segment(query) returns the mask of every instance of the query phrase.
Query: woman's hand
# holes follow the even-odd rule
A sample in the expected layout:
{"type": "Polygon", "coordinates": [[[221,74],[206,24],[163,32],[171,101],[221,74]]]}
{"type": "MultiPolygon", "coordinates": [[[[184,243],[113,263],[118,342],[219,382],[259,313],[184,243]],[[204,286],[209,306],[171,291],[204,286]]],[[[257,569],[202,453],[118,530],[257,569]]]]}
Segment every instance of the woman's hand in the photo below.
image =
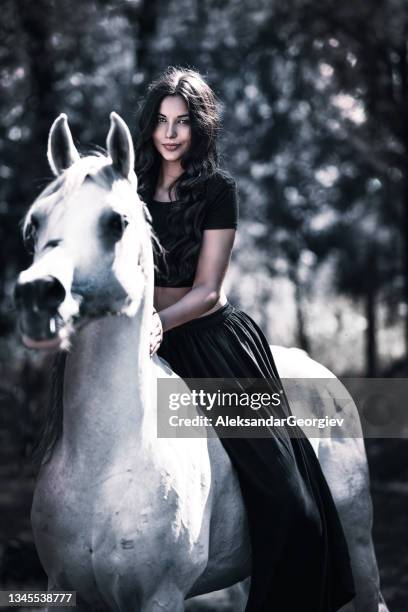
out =
{"type": "Polygon", "coordinates": [[[161,320],[159,315],[155,308],[153,308],[152,324],[151,328],[150,339],[150,358],[154,355],[158,349],[162,341],[163,337],[163,329],[161,320]]]}

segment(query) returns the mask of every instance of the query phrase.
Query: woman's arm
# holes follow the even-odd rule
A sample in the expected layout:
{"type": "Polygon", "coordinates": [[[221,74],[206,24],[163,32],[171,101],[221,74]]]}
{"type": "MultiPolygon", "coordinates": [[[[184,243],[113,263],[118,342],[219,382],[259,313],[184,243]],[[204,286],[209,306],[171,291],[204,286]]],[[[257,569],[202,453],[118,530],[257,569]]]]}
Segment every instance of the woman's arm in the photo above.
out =
{"type": "Polygon", "coordinates": [[[202,240],[194,282],[191,290],[177,302],[159,312],[164,332],[179,325],[202,315],[215,305],[219,297],[223,281],[228,268],[236,231],[235,229],[205,229],[203,233],[202,240]]]}

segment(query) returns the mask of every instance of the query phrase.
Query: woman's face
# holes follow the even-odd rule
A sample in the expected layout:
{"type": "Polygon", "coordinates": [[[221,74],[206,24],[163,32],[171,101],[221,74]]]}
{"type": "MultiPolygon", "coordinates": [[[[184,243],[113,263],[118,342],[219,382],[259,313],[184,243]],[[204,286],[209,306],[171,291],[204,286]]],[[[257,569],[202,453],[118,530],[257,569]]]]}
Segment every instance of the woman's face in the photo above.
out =
{"type": "Polygon", "coordinates": [[[167,161],[179,161],[182,156],[187,152],[191,144],[191,128],[188,108],[185,101],[181,95],[170,95],[163,98],[160,105],[157,120],[157,124],[152,136],[154,145],[161,156],[167,161]]]}

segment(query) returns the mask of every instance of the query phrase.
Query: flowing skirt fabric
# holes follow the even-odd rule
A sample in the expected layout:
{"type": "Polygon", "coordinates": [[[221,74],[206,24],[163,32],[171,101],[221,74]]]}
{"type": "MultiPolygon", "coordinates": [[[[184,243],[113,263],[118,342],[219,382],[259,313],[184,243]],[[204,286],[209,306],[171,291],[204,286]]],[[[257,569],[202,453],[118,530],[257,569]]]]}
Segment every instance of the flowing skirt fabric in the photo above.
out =
{"type": "MultiPolygon", "coordinates": [[[[341,523],[329,488],[313,449],[307,438],[299,430],[296,437],[276,436],[273,431],[266,438],[220,438],[238,475],[248,516],[252,553],[251,585],[246,612],[335,612],[354,597],[355,590],[347,544],[341,523]]],[[[158,352],[181,378],[264,378],[274,393],[283,389],[267,339],[254,321],[243,311],[228,303],[215,312],[188,322],[166,332],[158,352]]],[[[275,416],[288,416],[291,412],[285,393],[275,416]]]]}

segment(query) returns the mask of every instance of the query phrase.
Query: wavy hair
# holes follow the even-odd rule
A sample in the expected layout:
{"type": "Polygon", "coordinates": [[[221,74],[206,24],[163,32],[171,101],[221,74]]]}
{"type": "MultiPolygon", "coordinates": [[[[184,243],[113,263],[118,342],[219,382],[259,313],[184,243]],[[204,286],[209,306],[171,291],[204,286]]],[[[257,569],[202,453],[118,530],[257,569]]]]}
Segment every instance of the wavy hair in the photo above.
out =
{"type": "Polygon", "coordinates": [[[220,129],[219,104],[213,91],[198,72],[180,67],[169,67],[150,84],[139,110],[138,121],[138,135],[135,153],[135,168],[138,179],[138,193],[142,200],[146,202],[153,198],[161,163],[161,157],[154,145],[152,135],[157,125],[160,104],[164,97],[172,95],[179,95],[184,99],[189,111],[191,130],[191,145],[180,161],[184,172],[169,186],[169,198],[171,202],[167,210],[168,218],[168,240],[167,253],[171,254],[167,268],[169,281],[181,282],[194,274],[195,262],[200,246],[202,232],[200,228],[205,212],[205,196],[208,179],[218,171],[219,155],[217,145],[217,139],[220,129]],[[172,199],[172,191],[176,199],[172,199]]]}

